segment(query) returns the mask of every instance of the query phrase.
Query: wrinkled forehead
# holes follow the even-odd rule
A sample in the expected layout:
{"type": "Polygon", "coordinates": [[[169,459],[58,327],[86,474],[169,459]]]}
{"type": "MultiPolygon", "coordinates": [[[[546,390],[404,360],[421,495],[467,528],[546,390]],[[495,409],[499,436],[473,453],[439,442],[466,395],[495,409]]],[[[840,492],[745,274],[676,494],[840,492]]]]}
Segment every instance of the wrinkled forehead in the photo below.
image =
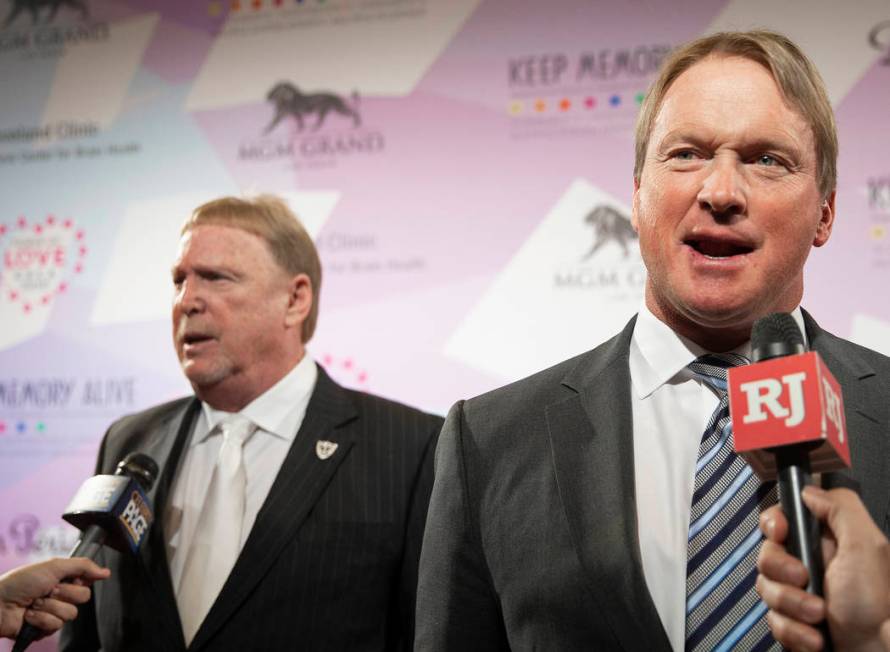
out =
{"type": "Polygon", "coordinates": [[[793,133],[796,139],[803,139],[815,156],[815,139],[811,124],[801,107],[789,100],[769,68],[760,61],[744,56],[712,54],[695,63],[676,77],[664,93],[651,125],[649,146],[656,136],[678,123],[693,128],[703,119],[714,121],[710,126],[738,132],[751,128],[757,131],[793,133]]]}
{"type": "Polygon", "coordinates": [[[268,259],[272,257],[267,244],[261,237],[249,231],[233,225],[215,224],[211,223],[195,225],[184,231],[180,237],[177,249],[177,261],[181,261],[185,257],[220,261],[229,258],[240,258],[268,259]]]}
{"type": "MultiPolygon", "coordinates": [[[[769,88],[789,110],[799,111],[788,100],[770,68],[762,62],[749,57],[734,54],[712,53],[692,64],[673,78],[662,94],[654,116],[656,120],[667,102],[675,98],[692,94],[707,98],[721,89],[749,90],[753,87],[769,88]]],[[[746,108],[750,103],[763,98],[749,97],[749,102],[740,105],[739,108],[746,108]]]]}

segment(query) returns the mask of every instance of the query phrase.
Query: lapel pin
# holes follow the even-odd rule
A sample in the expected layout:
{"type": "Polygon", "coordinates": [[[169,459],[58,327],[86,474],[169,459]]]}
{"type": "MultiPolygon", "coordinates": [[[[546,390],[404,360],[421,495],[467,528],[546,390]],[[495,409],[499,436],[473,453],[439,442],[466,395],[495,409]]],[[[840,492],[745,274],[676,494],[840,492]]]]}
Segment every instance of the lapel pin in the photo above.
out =
{"type": "Polygon", "coordinates": [[[334,454],[338,447],[337,443],[326,440],[317,440],[315,450],[317,457],[321,460],[325,460],[329,458],[334,454]]]}

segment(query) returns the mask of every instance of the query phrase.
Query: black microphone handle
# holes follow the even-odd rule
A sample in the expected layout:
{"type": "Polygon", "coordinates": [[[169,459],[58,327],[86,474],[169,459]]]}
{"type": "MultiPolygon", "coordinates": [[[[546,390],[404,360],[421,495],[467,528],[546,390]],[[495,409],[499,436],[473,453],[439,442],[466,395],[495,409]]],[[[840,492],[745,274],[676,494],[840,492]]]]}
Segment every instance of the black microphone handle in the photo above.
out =
{"type": "MultiPolygon", "coordinates": [[[[809,447],[797,445],[775,448],[778,476],[779,496],[781,507],[788,521],[789,529],[786,546],[790,553],[801,561],[807,570],[809,579],[805,590],[809,593],[823,597],[824,564],[821,547],[821,525],[802,501],[802,490],[810,481],[811,473],[810,468],[809,447]]],[[[817,627],[822,634],[824,642],[824,649],[828,652],[832,650],[831,640],[827,622],[824,618],[817,627]]]]}
{"type": "Polygon", "coordinates": [[[107,531],[102,527],[98,525],[91,525],[84,530],[77,543],[69,555],[69,557],[85,557],[94,561],[96,557],[107,537],[107,531]]]}
{"type": "MultiPolygon", "coordinates": [[[[69,557],[85,557],[94,561],[107,537],[107,531],[99,525],[92,525],[85,529],[69,557]]],[[[42,630],[24,621],[15,640],[12,652],[22,652],[43,634],[42,630]]]]}

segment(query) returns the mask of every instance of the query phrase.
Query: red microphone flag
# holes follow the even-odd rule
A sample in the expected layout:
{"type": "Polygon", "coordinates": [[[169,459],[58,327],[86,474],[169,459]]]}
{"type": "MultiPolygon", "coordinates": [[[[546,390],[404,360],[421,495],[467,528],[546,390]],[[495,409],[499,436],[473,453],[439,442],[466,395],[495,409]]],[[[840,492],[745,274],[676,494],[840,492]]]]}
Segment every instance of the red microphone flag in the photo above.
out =
{"type": "Polygon", "coordinates": [[[730,368],[728,372],[728,390],[735,451],[743,456],[762,480],[776,480],[776,462],[773,448],[789,445],[811,443],[814,447],[809,456],[812,472],[819,473],[850,466],[850,455],[840,386],[818,354],[813,351],[794,355],[780,357],[749,365],[730,368]]]}

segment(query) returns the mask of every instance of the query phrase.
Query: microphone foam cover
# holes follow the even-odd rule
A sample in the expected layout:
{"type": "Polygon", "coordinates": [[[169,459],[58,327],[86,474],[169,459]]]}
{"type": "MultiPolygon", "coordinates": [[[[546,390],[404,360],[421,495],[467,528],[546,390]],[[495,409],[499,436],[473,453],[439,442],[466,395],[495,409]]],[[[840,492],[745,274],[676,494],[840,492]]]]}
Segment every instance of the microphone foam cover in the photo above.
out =
{"type": "Polygon", "coordinates": [[[757,362],[777,357],[806,352],[803,336],[794,318],[788,313],[772,313],[760,319],[753,325],[751,338],[752,354],[752,362],[757,362]]]}
{"type": "Polygon", "coordinates": [[[159,470],[155,461],[145,453],[134,452],[127,455],[118,465],[116,472],[119,475],[124,474],[136,479],[146,492],[150,490],[157,478],[159,470]]]}

